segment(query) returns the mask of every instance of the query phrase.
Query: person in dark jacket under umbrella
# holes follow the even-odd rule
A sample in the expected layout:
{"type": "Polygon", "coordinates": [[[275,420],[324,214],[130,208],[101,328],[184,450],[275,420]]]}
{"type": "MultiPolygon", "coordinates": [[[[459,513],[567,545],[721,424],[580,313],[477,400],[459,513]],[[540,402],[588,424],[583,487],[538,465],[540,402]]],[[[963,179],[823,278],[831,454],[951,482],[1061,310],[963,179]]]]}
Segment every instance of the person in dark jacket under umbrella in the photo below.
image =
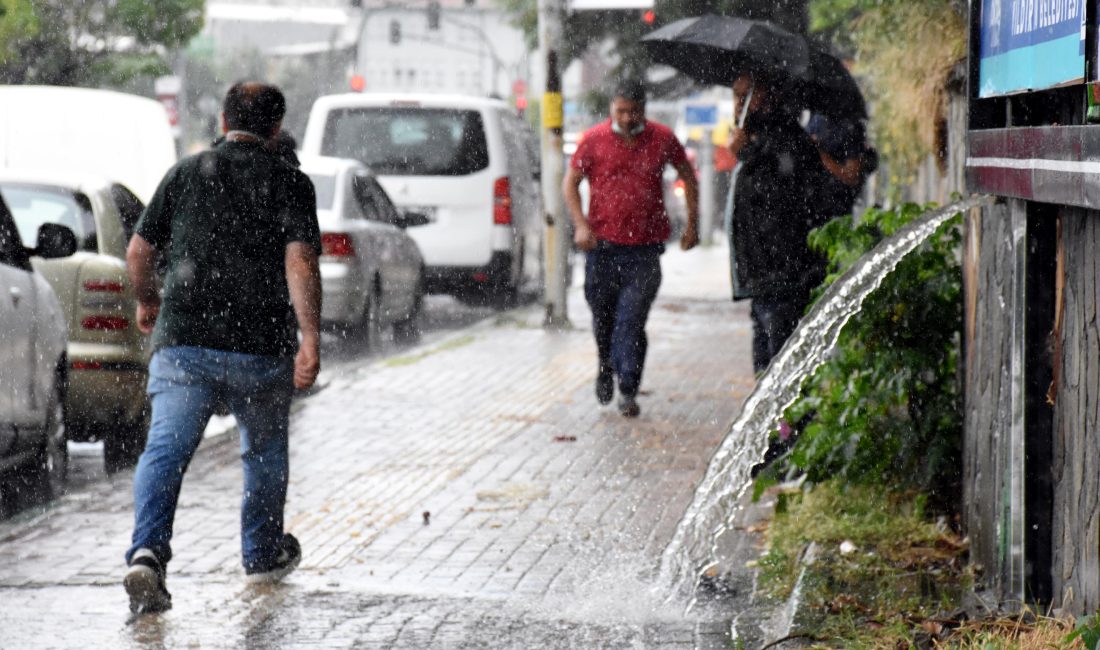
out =
{"type": "Polygon", "coordinates": [[[734,175],[731,205],[727,206],[731,245],[731,272],[734,300],[751,299],[751,317],[753,328],[753,371],[762,373],[795,329],[809,303],[812,291],[825,277],[825,260],[807,246],[808,232],[826,222],[834,213],[830,207],[843,199],[830,195],[840,191],[823,165],[817,146],[798,122],[795,108],[785,103],[782,86],[766,77],[743,74],[733,83],[737,123],[731,133],[730,150],[739,160],[734,175]]]}

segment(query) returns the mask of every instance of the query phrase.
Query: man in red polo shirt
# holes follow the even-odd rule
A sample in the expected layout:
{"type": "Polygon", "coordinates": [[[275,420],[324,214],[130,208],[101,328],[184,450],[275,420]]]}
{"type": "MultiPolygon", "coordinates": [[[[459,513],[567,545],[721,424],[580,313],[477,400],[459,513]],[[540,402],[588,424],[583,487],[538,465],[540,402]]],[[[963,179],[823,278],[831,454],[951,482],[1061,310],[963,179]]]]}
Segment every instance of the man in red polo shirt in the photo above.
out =
{"type": "Polygon", "coordinates": [[[593,314],[593,325],[599,358],[595,395],[602,405],[610,402],[614,393],[614,380],[618,377],[620,413],[631,418],[641,413],[636,398],[641,380],[647,346],[645,323],[661,282],[660,256],[671,230],[663,199],[663,173],[666,165],[673,165],[684,183],[689,220],[681,239],[681,248],[687,250],[698,244],[698,183],[683,147],[668,127],[645,119],[645,87],[637,81],[623,81],[614,92],[609,120],[586,131],[574,154],[562,185],[565,201],[574,225],[576,245],[586,252],[585,296],[593,314]],[[587,177],[590,188],[590,205],[587,217],[583,210],[578,184],[587,177]]]}

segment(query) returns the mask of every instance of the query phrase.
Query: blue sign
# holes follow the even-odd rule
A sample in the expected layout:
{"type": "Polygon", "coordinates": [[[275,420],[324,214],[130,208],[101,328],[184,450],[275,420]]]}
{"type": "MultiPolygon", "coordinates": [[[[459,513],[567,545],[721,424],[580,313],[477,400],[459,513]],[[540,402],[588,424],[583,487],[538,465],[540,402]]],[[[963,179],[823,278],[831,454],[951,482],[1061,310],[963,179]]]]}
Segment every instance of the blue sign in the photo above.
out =
{"type": "Polygon", "coordinates": [[[718,107],[713,104],[687,104],[684,109],[684,115],[686,126],[711,126],[717,124],[718,120],[718,107]]]}
{"type": "Polygon", "coordinates": [[[987,97],[1022,91],[1042,89],[1070,83],[1083,81],[1085,72],[1085,0],[982,0],[981,10],[980,71],[979,96],[987,97]]]}

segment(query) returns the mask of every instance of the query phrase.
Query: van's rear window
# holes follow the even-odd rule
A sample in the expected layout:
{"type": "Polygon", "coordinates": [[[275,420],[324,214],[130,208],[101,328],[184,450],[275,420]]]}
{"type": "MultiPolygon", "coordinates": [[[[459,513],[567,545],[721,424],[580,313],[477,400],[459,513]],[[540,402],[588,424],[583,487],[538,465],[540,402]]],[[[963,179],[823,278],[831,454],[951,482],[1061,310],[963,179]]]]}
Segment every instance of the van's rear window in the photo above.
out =
{"type": "Polygon", "coordinates": [[[411,107],[371,107],[340,109],[330,112],[325,128],[322,155],[358,159],[370,167],[377,175],[439,175],[458,176],[470,174],[487,168],[489,163],[485,132],[480,114],[476,111],[411,107]]]}

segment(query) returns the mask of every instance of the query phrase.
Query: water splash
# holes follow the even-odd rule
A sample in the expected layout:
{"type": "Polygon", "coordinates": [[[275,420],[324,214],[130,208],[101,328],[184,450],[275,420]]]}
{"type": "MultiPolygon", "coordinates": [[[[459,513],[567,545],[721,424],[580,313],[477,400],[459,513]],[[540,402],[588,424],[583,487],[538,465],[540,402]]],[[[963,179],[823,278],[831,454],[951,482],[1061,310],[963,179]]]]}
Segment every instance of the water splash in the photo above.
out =
{"type": "Polygon", "coordinates": [[[716,565],[718,543],[737,514],[737,504],[751,484],[750,468],[764,456],[769,432],[775,428],[781,415],[797,398],[803,381],[819,367],[836,343],[843,327],[860,308],[864,300],[902,260],[952,217],[966,210],[991,203],[993,199],[987,196],[975,196],[929,213],[901,228],[862,257],[832,284],[804,318],[759,381],[711,461],[709,467],[662,558],[658,583],[670,597],[685,595],[694,598],[701,577],[716,565]]]}

